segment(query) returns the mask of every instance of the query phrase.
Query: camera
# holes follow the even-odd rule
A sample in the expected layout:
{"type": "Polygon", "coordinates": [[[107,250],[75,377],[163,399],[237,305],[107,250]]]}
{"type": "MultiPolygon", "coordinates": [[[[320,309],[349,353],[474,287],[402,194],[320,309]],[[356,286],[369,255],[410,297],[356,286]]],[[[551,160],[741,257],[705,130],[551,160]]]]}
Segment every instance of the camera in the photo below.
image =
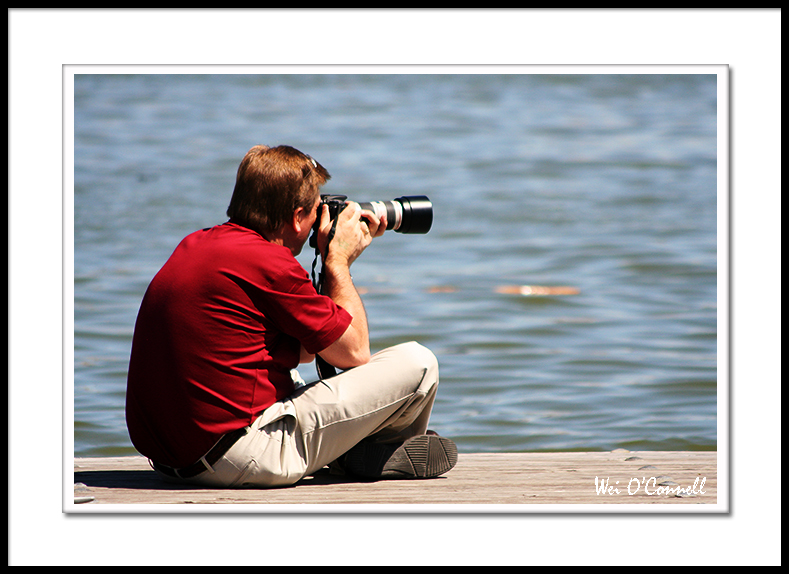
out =
{"type": "MultiPolygon", "coordinates": [[[[379,217],[386,215],[387,221],[387,229],[406,234],[427,234],[432,225],[433,215],[432,202],[425,196],[403,196],[390,201],[358,202],[362,209],[371,211],[379,217]]],[[[319,216],[323,205],[328,205],[331,220],[336,219],[339,214],[346,206],[347,195],[321,195],[321,200],[318,206],[319,216]]],[[[316,247],[317,233],[319,227],[320,217],[317,218],[309,243],[312,248],[316,247]]]]}

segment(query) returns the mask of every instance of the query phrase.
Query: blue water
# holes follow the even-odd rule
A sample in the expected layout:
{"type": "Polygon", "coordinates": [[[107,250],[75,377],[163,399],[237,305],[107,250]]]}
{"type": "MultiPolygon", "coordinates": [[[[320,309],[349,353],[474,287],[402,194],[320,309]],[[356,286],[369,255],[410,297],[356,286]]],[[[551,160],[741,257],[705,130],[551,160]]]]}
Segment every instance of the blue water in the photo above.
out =
{"type": "MultiPolygon", "coordinates": [[[[324,190],[362,201],[425,193],[433,201],[436,218],[428,235],[387,234],[368,249],[352,268],[370,317],[373,350],[414,338],[434,350],[441,363],[441,383],[431,427],[455,440],[462,452],[613,449],[714,450],[717,445],[717,88],[715,75],[388,75],[151,75],[77,75],[74,84],[74,446],[77,457],[134,454],[124,422],[125,379],[134,321],[145,288],[184,234],[224,221],[238,163],[252,144],[290,144],[317,158],[334,176],[324,190]],[[569,286],[572,295],[519,295],[502,286],[569,286]]],[[[306,250],[298,259],[309,271],[313,255],[306,250]]],[[[299,368],[305,379],[315,379],[313,366],[299,368]]]]}

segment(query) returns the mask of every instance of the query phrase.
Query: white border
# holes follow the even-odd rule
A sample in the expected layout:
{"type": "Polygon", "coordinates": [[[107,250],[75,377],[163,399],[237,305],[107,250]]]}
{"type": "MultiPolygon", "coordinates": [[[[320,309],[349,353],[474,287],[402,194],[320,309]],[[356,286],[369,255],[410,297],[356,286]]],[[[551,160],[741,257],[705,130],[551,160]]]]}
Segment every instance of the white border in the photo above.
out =
{"type": "MultiPolygon", "coordinates": [[[[73,285],[73,144],[73,102],[74,76],[78,74],[252,74],[360,74],[364,73],[387,74],[411,73],[426,74],[571,74],[586,75],[611,74],[716,74],[718,85],[718,231],[720,236],[728,237],[728,72],[727,66],[400,66],[146,66],[64,66],[64,235],[65,241],[64,273],[65,281],[64,296],[65,316],[72,320],[72,324],[64,326],[64,334],[73,336],[73,293],[67,292],[73,285]]],[[[269,505],[263,504],[113,505],[73,504],[73,463],[66,455],[73,450],[73,339],[64,347],[65,356],[72,354],[71,368],[64,371],[67,390],[64,406],[64,512],[71,513],[250,513],[273,514],[286,512],[303,514],[386,513],[430,514],[439,513],[483,514],[500,513],[528,514],[563,513],[619,514],[626,513],[660,514],[665,513],[719,513],[728,511],[728,473],[718,471],[718,503],[714,505],[661,505],[657,504],[565,505],[485,505],[441,505],[407,504],[393,505],[317,504],[269,505]]],[[[719,468],[728,469],[728,410],[718,413],[718,446],[719,468]]],[[[729,390],[728,379],[719,376],[727,374],[728,346],[722,343],[719,347],[719,367],[718,390],[718,405],[726,405],[729,390]]],[[[724,261],[723,270],[718,270],[718,301],[728,301],[728,280],[727,249],[723,240],[723,253],[719,255],[719,265],[724,261]]],[[[727,306],[722,304],[719,309],[718,335],[724,342],[728,336],[727,306]]]]}
{"type": "Polygon", "coordinates": [[[780,126],[781,74],[780,9],[640,10],[503,10],[437,11],[296,11],[197,11],[13,9],[9,16],[9,564],[370,564],[637,564],[780,564],[780,550],[780,287],[780,126]],[[62,337],[57,318],[61,316],[62,253],[60,248],[62,171],[56,148],[61,140],[62,64],[127,64],[169,62],[393,63],[420,62],[597,64],[602,62],[652,64],[714,63],[732,66],[732,204],[734,277],[732,387],[732,514],[726,518],[698,517],[688,524],[682,517],[665,517],[656,523],[648,517],[564,519],[556,516],[496,518],[431,517],[427,522],[405,518],[276,517],[243,522],[185,517],[164,520],[113,516],[68,518],[61,513],[61,477],[42,471],[41,445],[52,444],[52,430],[61,419],[62,337]],[[430,547],[450,550],[377,555],[381,539],[406,538],[416,533],[430,538],[430,547]],[[256,548],[260,551],[204,552],[200,547],[256,548]],[[287,533],[276,540],[279,553],[272,553],[268,531],[287,533]],[[38,231],[51,232],[50,242],[42,243],[38,231]],[[306,535],[313,552],[303,552],[306,535]]]}

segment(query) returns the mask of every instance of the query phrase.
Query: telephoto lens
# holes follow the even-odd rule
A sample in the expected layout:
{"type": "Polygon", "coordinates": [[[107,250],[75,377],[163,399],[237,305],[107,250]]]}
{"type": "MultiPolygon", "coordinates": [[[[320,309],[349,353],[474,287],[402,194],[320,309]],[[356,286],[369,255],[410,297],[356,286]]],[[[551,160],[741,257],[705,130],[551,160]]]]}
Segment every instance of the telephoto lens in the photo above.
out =
{"type": "Polygon", "coordinates": [[[359,202],[362,209],[371,211],[379,217],[386,215],[387,219],[387,229],[406,234],[427,234],[432,226],[433,214],[432,204],[426,196],[403,196],[390,201],[359,202]]]}
{"type": "MultiPolygon", "coordinates": [[[[425,196],[403,196],[390,201],[359,202],[362,209],[371,211],[379,217],[386,215],[387,219],[387,229],[406,234],[427,234],[432,226],[433,216],[432,202],[425,196]]],[[[342,195],[322,195],[318,209],[320,214],[321,205],[329,205],[330,220],[335,220],[340,212],[345,208],[347,196],[342,195]]],[[[317,235],[320,223],[320,216],[315,221],[312,234],[309,239],[309,245],[315,249],[317,243],[317,235]]]]}

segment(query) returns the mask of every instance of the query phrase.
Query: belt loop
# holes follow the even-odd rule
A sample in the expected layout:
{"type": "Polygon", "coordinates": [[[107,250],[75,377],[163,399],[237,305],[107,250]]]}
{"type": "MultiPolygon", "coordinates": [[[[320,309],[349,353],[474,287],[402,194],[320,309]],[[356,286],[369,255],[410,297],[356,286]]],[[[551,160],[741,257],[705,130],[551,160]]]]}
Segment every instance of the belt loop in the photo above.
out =
{"type": "Polygon", "coordinates": [[[211,465],[206,461],[205,456],[204,456],[200,458],[200,460],[209,472],[212,474],[215,472],[211,465]]]}

